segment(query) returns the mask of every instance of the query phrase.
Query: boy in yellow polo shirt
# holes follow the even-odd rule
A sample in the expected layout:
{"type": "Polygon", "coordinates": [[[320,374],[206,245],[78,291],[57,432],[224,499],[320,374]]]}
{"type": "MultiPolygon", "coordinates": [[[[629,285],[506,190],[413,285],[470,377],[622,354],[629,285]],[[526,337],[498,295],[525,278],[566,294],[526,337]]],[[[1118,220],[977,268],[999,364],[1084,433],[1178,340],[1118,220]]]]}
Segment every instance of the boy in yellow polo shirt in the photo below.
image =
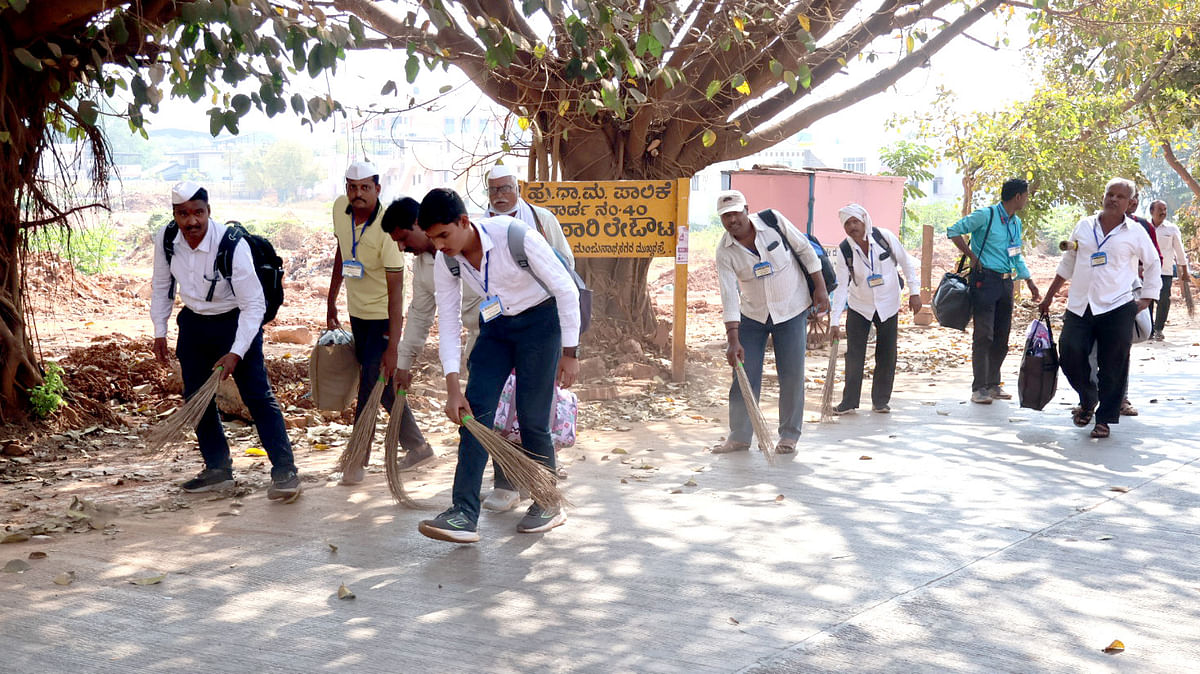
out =
{"type": "MultiPolygon", "coordinates": [[[[354,162],[346,171],[346,196],[341,196],[333,203],[332,216],[337,245],[327,301],[327,327],[332,330],[342,327],[338,318],[337,300],[343,281],[346,287],[351,328],[360,369],[359,391],[355,419],[363,412],[371,391],[381,372],[388,373],[388,384],[381,404],[390,412],[395,399],[392,375],[396,369],[398,340],[389,340],[389,334],[401,336],[403,320],[402,306],[404,258],[397,245],[383,230],[380,223],[383,212],[379,200],[381,190],[378,170],[368,162],[354,162]]],[[[425,440],[410,409],[406,407],[401,421],[400,444],[406,451],[405,468],[412,468],[433,458],[433,452],[425,440]]],[[[367,456],[363,465],[346,471],[340,482],[345,485],[358,484],[364,479],[367,456]]]]}

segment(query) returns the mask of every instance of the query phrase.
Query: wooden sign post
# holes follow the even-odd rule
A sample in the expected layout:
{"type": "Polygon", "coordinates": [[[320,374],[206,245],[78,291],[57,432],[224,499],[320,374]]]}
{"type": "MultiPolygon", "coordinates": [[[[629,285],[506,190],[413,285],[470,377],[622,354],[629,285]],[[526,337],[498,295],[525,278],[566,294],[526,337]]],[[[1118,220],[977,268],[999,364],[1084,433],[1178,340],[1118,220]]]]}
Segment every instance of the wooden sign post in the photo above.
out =
{"type": "Polygon", "coordinates": [[[524,184],[522,194],[528,202],[547,208],[558,218],[575,257],[675,257],[675,269],[672,356],[672,379],[677,382],[685,380],[688,241],[687,223],[689,179],[652,181],[604,181],[530,182],[524,184]]]}

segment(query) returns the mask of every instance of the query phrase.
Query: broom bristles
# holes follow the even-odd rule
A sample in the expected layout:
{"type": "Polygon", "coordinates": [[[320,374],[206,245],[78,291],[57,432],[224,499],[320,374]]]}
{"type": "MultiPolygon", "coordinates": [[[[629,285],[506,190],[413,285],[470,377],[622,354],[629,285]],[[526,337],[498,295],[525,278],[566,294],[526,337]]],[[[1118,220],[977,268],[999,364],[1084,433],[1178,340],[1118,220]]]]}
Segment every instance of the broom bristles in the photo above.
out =
{"type": "Polygon", "coordinates": [[[360,412],[358,419],[355,423],[349,440],[338,460],[337,469],[344,473],[350,468],[361,465],[368,454],[374,439],[375,429],[378,413],[383,395],[387,382],[385,378],[381,376],[374,386],[370,395],[365,404],[366,408],[360,412]]]}
{"type": "Polygon", "coordinates": [[[384,442],[385,446],[385,461],[387,482],[390,493],[396,503],[414,509],[424,508],[406,493],[400,469],[400,459],[398,450],[400,431],[404,410],[407,403],[407,397],[404,391],[400,389],[391,411],[386,429],[384,442]]]}
{"type": "Polygon", "coordinates": [[[193,393],[182,406],[148,432],[146,445],[151,452],[162,452],[168,444],[181,440],[189,430],[193,430],[206,411],[216,394],[220,384],[222,368],[216,368],[202,386],[193,393]]]}
{"type": "Polygon", "coordinates": [[[547,509],[560,508],[571,505],[557,487],[557,475],[548,468],[532,459],[524,449],[512,443],[493,430],[469,415],[463,415],[462,423],[484,448],[514,486],[520,491],[527,491],[535,502],[547,509]]]}
{"type": "Polygon", "coordinates": [[[1190,271],[1185,271],[1181,277],[1182,289],[1182,293],[1187,313],[1189,318],[1195,318],[1195,307],[1190,285],[1190,271]]]}
{"type": "Polygon", "coordinates": [[[839,351],[839,339],[835,336],[830,345],[830,352],[822,391],[821,408],[821,422],[828,421],[833,418],[832,402],[834,391],[834,383],[836,375],[837,360],[839,351]]]}
{"type": "Polygon", "coordinates": [[[743,363],[739,362],[734,369],[744,403],[760,448],[769,465],[774,465],[775,449],[770,429],[754,396],[748,376],[745,372],[743,363]]]}

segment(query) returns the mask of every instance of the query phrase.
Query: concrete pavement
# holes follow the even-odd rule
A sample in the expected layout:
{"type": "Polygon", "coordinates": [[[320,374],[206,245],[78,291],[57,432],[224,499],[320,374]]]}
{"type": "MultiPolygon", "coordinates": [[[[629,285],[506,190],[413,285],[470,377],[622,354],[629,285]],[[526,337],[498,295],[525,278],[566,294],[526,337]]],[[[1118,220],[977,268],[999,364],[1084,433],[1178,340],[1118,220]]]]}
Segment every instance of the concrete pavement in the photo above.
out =
{"type": "MultiPolygon", "coordinates": [[[[123,517],[117,535],[86,534],[0,547],[0,561],[48,552],[23,574],[0,574],[0,663],[12,672],[519,672],[1104,671],[1195,672],[1200,662],[1200,414],[1200,354],[1195,331],[1177,331],[1174,343],[1136,346],[1130,394],[1143,415],[1121,421],[1107,441],[1090,440],[1067,416],[1073,393],[1060,376],[1060,394],[1044,413],[1020,409],[1015,402],[967,405],[965,387],[930,387],[901,377],[892,415],[858,414],[831,424],[807,426],[797,455],[770,469],[758,453],[714,456],[703,450],[720,435],[720,426],[686,418],[641,425],[629,433],[591,434],[573,449],[567,496],[576,504],[566,526],[540,537],[514,533],[520,513],[483,515],[480,544],[459,547],[422,538],[415,525],[430,514],[392,506],[381,474],[356,489],[316,483],[292,506],[268,503],[262,491],[233,503],[191,496],[188,511],[123,517]],[[138,587],[128,580],[167,572],[161,584],[138,587]],[[73,585],[60,587],[51,580],[66,569],[77,572],[73,585]],[[1114,638],[1127,645],[1122,655],[1100,652],[1114,638]],[[342,582],[358,595],[353,601],[336,598],[342,582]]],[[[447,504],[452,461],[445,461],[410,484],[415,496],[438,506],[447,504]]]]}

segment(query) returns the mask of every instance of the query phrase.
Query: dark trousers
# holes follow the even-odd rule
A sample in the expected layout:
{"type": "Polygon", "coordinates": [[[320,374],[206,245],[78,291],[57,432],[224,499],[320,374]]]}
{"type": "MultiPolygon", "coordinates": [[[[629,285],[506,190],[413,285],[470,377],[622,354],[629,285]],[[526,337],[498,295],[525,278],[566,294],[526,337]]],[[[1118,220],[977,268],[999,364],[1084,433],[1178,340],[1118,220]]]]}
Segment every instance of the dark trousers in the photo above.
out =
{"type": "Polygon", "coordinates": [[[973,329],[972,354],[973,376],[972,391],[1001,385],[1000,371],[1007,353],[1013,307],[1013,281],[1002,277],[999,273],[986,269],[971,275],[971,293],[973,329]]]}
{"type": "Polygon", "coordinates": [[[1162,333],[1167,321],[1170,307],[1171,297],[1171,285],[1174,279],[1174,276],[1161,275],[1162,285],[1157,305],[1154,323],[1154,330],[1159,333],[1162,333]]]}
{"type": "MultiPolygon", "coordinates": [[[[383,355],[389,343],[388,331],[389,327],[389,319],[361,319],[351,316],[351,325],[356,357],[360,365],[360,379],[355,418],[355,422],[364,411],[372,390],[380,375],[383,355]]],[[[425,440],[409,406],[405,406],[401,420],[399,444],[406,451],[418,448],[425,444],[425,440]]],[[[396,397],[394,382],[390,376],[382,400],[382,407],[390,413],[396,397]]],[[[369,460],[369,449],[364,461],[369,460]]]]}
{"type": "MultiPolygon", "coordinates": [[[[501,316],[481,324],[479,334],[468,360],[470,373],[465,395],[476,420],[489,428],[493,425],[497,403],[508,375],[515,369],[516,383],[514,404],[520,429],[521,445],[530,456],[553,472],[556,468],[554,451],[550,431],[550,416],[558,365],[562,347],[556,302],[550,300],[514,316],[501,316]]],[[[460,429],[458,457],[452,493],[453,505],[474,519],[479,517],[480,491],[488,454],[466,427],[460,429]]]]}
{"type": "Polygon", "coordinates": [[[1133,324],[1137,310],[1135,302],[1130,302],[1101,315],[1093,315],[1089,307],[1082,317],[1066,311],[1060,338],[1060,359],[1061,367],[1069,382],[1079,395],[1081,407],[1087,410],[1095,409],[1097,422],[1111,424],[1119,423],[1119,412],[1124,395],[1128,373],[1133,324]],[[1088,357],[1094,346],[1096,350],[1096,380],[1092,380],[1092,369],[1088,357]]]}
{"type": "Polygon", "coordinates": [[[875,366],[872,380],[872,406],[876,409],[888,406],[892,392],[897,358],[898,313],[885,321],[880,321],[877,312],[869,320],[850,308],[847,312],[846,330],[847,348],[845,356],[845,383],[841,405],[842,409],[859,408],[869,331],[872,324],[876,327],[875,366]]]}
{"type": "MultiPolygon", "coordinates": [[[[744,367],[756,401],[759,399],[767,338],[771,337],[774,350],[780,390],[778,435],[782,439],[797,440],[801,434],[804,405],[804,375],[807,332],[807,312],[776,325],[770,317],[765,324],[742,315],[740,319],[739,338],[744,350],[744,367]]],[[[734,442],[749,443],[752,436],[752,423],[736,378],[729,392],[729,439],[734,442]]]]}
{"type": "MultiPolygon", "coordinates": [[[[278,479],[295,470],[293,454],[280,407],[273,393],[265,366],[262,348],[262,333],[261,329],[232,374],[243,401],[250,413],[262,445],[272,464],[272,479],[278,479]]],[[[205,383],[218,360],[229,352],[235,338],[238,322],[237,310],[218,316],[203,316],[184,308],[176,318],[179,331],[176,353],[181,365],[185,397],[189,397],[205,383]]],[[[198,444],[207,469],[232,469],[232,462],[228,444],[214,400],[196,426],[198,444]]]]}

